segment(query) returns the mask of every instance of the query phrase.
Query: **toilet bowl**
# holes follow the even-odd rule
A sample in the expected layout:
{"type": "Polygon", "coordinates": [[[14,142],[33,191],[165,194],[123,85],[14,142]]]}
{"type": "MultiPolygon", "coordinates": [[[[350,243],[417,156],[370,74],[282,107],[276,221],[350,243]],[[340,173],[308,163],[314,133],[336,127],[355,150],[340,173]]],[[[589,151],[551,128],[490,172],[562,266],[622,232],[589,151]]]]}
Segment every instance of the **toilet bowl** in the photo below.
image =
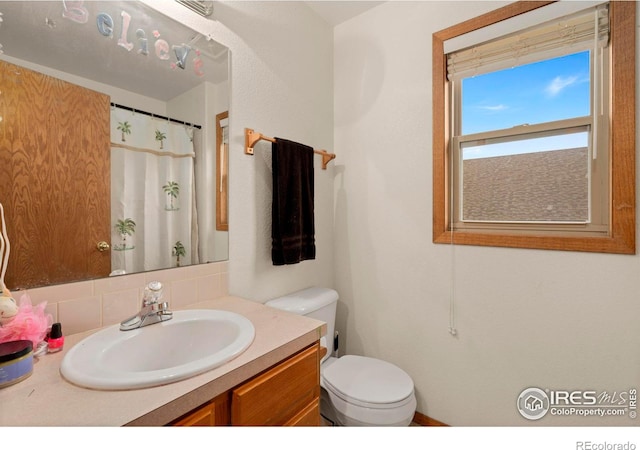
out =
{"type": "Polygon", "coordinates": [[[313,287],[269,301],[265,305],[327,322],[327,335],[321,339],[321,345],[326,346],[328,351],[321,362],[320,371],[321,399],[321,415],[335,425],[354,426],[406,426],[410,424],[415,413],[416,401],[413,382],[410,376],[400,368],[389,362],[369,357],[353,355],[345,355],[339,358],[334,356],[333,340],[336,308],[338,297],[337,292],[331,289],[313,287]]]}
{"type": "Polygon", "coordinates": [[[408,374],[393,364],[381,360],[360,356],[346,355],[340,358],[329,358],[321,365],[321,385],[325,399],[325,410],[323,415],[334,423],[350,426],[408,426],[413,418],[416,406],[413,382],[408,374]]]}

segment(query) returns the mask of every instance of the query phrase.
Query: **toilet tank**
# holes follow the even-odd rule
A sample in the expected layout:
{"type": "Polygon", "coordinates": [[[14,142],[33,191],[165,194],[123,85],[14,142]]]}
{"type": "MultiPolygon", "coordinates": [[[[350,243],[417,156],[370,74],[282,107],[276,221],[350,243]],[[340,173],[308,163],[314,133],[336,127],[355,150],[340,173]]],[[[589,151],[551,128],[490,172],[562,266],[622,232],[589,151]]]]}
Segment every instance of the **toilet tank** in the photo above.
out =
{"type": "Polygon", "coordinates": [[[334,348],[333,349],[336,310],[338,297],[338,293],[334,289],[312,287],[286,295],[282,297],[276,298],[265,303],[268,306],[305,316],[327,323],[327,335],[321,339],[321,345],[327,348],[327,354],[322,361],[333,354],[334,348]]]}

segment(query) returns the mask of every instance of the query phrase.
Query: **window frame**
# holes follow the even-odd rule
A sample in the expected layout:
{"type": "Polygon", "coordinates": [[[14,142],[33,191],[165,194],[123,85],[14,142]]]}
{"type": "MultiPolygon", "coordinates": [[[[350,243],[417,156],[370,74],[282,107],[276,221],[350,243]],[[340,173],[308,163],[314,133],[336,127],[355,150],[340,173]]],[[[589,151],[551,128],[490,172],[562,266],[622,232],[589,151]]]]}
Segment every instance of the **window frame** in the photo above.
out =
{"type": "Polygon", "coordinates": [[[452,38],[554,3],[550,1],[520,1],[432,34],[433,55],[433,242],[438,243],[555,250],[629,254],[635,254],[635,188],[635,126],[635,86],[636,54],[635,31],[636,2],[610,1],[610,42],[609,49],[611,57],[610,99],[609,162],[609,233],[604,236],[562,232],[544,232],[498,228],[494,230],[479,230],[451,229],[450,167],[453,162],[451,156],[450,113],[451,99],[449,82],[446,75],[446,56],[444,52],[444,42],[452,38]]]}

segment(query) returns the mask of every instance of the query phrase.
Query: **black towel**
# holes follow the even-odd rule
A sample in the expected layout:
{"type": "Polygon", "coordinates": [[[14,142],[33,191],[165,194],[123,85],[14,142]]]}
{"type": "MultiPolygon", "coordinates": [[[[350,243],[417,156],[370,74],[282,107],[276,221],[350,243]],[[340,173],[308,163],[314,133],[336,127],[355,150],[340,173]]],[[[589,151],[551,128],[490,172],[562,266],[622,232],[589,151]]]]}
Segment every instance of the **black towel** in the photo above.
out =
{"type": "Polygon", "coordinates": [[[272,211],[272,261],[274,265],[294,264],[304,260],[315,259],[314,198],[314,186],[313,149],[305,145],[279,138],[275,138],[272,149],[273,194],[272,211]]]}

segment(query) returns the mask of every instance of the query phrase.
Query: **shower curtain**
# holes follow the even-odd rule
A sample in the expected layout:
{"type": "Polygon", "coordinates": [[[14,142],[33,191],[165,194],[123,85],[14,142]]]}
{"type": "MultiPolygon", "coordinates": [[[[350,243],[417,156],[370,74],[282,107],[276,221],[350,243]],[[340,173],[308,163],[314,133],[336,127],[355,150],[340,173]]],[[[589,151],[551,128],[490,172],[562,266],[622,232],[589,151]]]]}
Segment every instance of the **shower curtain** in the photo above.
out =
{"type": "Polygon", "coordinates": [[[198,130],[143,114],[112,107],[111,118],[111,214],[112,236],[112,274],[132,273],[198,263],[198,242],[194,171],[194,135],[198,130]]]}

